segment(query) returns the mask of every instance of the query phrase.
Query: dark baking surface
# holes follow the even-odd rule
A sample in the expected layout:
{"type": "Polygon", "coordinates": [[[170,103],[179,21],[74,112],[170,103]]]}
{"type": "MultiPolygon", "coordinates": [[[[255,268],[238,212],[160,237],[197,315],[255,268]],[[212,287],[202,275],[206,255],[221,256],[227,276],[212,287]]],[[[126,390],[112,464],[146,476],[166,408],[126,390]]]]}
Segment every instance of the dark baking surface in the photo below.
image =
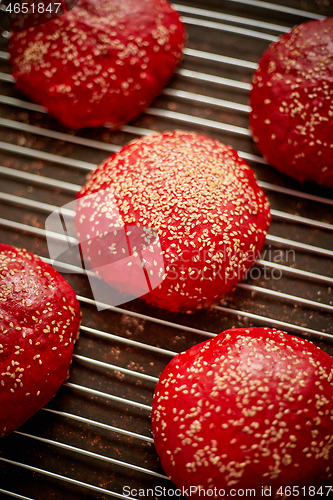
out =
{"type": "Polygon", "coordinates": [[[49,257],[44,231],[45,219],[52,208],[35,202],[60,206],[74,199],[75,187],[61,185],[61,180],[81,187],[89,170],[120,146],[148,131],[162,131],[178,128],[205,133],[230,145],[245,155],[266,191],[273,210],[273,220],[262,257],[276,266],[257,265],[242,287],[237,287],[219,308],[190,315],[177,315],[151,308],[137,300],[114,309],[99,312],[88,300],[92,296],[86,277],[75,274],[64,274],[81,299],[83,326],[76,348],[70,378],[49,404],[16,432],[0,441],[0,498],[24,498],[40,500],[89,498],[93,499],[124,498],[124,485],[134,489],[174,486],[163,475],[151,438],[149,411],[156,379],[174,352],[179,352],[227,328],[266,325],[279,327],[293,334],[306,336],[333,356],[333,233],[332,191],[312,184],[300,184],[265,165],[247,133],[248,121],[247,109],[248,89],[254,66],[272,38],[296,24],[320,15],[333,15],[333,7],[315,0],[273,0],[276,7],[261,1],[193,0],[176,4],[186,21],[189,38],[187,49],[182,65],[164,93],[143,116],[119,132],[109,132],[107,128],[87,129],[75,133],[65,129],[14,89],[6,56],[6,39],[1,38],[0,77],[1,93],[0,144],[0,241],[25,248],[44,257],[49,257]],[[248,64],[215,61],[208,54],[239,59],[248,64]],[[235,80],[235,86],[224,85],[219,78],[235,80]],[[312,249],[297,247],[293,242],[311,245],[312,249]],[[241,128],[227,131],[224,123],[241,128]],[[295,215],[325,224],[295,219],[295,215]],[[206,12],[189,10],[185,6],[210,11],[206,12]],[[310,274],[296,274],[294,270],[303,270],[310,274]],[[258,26],[256,21],[271,24],[258,26]],[[279,265],[286,266],[281,275],[279,265]],[[207,102],[207,97],[219,100],[207,102]],[[278,241],[277,237],[293,241],[278,241]],[[110,365],[96,364],[96,360],[110,365]]]}

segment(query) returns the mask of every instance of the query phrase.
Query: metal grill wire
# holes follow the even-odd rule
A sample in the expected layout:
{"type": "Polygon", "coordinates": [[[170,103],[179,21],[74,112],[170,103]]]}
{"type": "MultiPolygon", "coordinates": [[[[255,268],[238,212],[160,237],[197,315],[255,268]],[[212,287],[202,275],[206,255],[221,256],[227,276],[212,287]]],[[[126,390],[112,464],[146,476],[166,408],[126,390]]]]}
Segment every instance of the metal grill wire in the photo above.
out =
{"type": "Polygon", "coordinates": [[[73,133],[49,118],[42,107],[30,102],[13,88],[4,37],[0,54],[1,71],[0,214],[1,241],[26,248],[49,262],[44,229],[45,219],[55,208],[71,201],[89,173],[108,155],[118,150],[131,139],[154,132],[179,128],[202,132],[231,145],[254,169],[271,202],[273,221],[262,255],[249,275],[219,307],[191,315],[176,315],[150,308],[139,301],[97,312],[85,274],[62,265],[62,271],[77,293],[83,312],[81,335],[76,347],[70,377],[50,403],[17,431],[0,441],[0,498],[38,499],[83,498],[131,498],[128,491],[158,487],[165,499],[173,486],[162,470],[153,446],[149,418],[152,393],[162,369],[175,354],[230,327],[270,325],[310,339],[332,355],[333,325],[332,317],[333,251],[332,191],[312,185],[301,185],[271,169],[253,148],[248,128],[248,95],[252,73],[262,53],[269,44],[295,24],[333,14],[332,8],[310,1],[276,2],[272,3],[253,0],[212,0],[201,2],[192,0],[175,6],[182,15],[189,34],[184,60],[170,84],[143,115],[120,131],[110,133],[107,127],[73,133]],[[74,270],[78,274],[65,274],[74,270]]]}

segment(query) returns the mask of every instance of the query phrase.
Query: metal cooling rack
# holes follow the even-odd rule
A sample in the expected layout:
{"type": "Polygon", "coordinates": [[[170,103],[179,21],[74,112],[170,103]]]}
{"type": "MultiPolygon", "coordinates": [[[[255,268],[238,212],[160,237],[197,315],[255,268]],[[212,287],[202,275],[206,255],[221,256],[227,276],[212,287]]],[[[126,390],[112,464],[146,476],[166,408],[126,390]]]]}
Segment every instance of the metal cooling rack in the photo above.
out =
{"type": "Polygon", "coordinates": [[[0,54],[1,118],[0,167],[1,241],[26,248],[48,260],[44,225],[45,219],[55,208],[71,201],[89,173],[107,156],[118,150],[131,139],[154,132],[179,128],[202,132],[231,145],[252,166],[271,203],[273,220],[262,255],[244,282],[240,283],[225,301],[211,311],[200,311],[192,315],[177,315],[151,308],[139,301],[97,312],[85,275],[68,273],[65,265],[61,270],[78,294],[83,314],[81,335],[76,347],[70,377],[50,403],[14,433],[0,441],[0,498],[16,498],[24,500],[138,498],[139,490],[158,487],[162,498],[168,498],[173,485],[165,476],[153,446],[149,418],[152,394],[161,371],[173,355],[230,327],[269,325],[309,338],[333,356],[333,233],[332,191],[312,184],[300,184],[270,168],[254,149],[248,129],[248,95],[252,73],[262,53],[277,36],[299,23],[333,14],[332,8],[314,0],[275,1],[270,3],[256,0],[189,0],[175,6],[183,16],[189,37],[184,59],[175,76],[163,93],[143,115],[120,131],[111,133],[107,127],[71,132],[47,116],[43,108],[30,102],[13,88],[5,37],[1,41],[0,54]]]}

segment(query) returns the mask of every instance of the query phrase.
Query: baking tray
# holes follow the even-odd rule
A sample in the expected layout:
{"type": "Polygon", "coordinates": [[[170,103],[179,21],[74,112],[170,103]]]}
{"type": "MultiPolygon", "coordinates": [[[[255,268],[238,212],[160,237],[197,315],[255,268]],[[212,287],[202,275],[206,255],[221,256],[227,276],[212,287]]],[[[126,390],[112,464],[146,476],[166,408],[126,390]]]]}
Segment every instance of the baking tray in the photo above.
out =
{"type": "Polygon", "coordinates": [[[172,314],[147,306],[139,300],[98,312],[85,275],[63,273],[78,294],[83,314],[81,334],[76,346],[69,379],[50,402],[18,430],[0,441],[0,498],[47,499],[171,498],[174,487],[162,470],[151,436],[150,410],[154,388],[161,371],[173,355],[228,328],[264,325],[278,327],[296,335],[307,337],[333,356],[333,210],[332,191],[313,184],[300,184],[269,167],[255,149],[248,131],[248,98],[251,76],[262,53],[276,37],[298,23],[333,14],[333,7],[313,0],[278,1],[193,0],[175,4],[185,21],[189,37],[184,59],[169,85],[146,112],[132,123],[113,133],[105,127],[74,132],[66,129],[14,89],[8,61],[6,31],[1,38],[0,57],[1,114],[0,121],[0,241],[22,247],[48,259],[45,231],[45,219],[55,208],[73,200],[86,175],[104,159],[132,139],[154,132],[177,129],[192,130],[206,134],[234,147],[256,172],[271,204],[273,219],[263,252],[247,279],[240,283],[221,304],[210,311],[200,311],[194,314],[172,314]]]}

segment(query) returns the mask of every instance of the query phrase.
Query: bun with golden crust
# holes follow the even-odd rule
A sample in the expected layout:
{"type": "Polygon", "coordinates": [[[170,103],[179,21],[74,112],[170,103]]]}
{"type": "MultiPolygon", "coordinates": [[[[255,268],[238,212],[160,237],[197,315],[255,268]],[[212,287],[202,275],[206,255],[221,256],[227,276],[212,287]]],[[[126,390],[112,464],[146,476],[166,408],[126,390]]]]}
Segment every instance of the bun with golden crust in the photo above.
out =
{"type": "Polygon", "coordinates": [[[144,110],[161,91],[170,79],[181,59],[185,41],[185,30],[178,14],[166,0],[79,0],[78,4],[70,11],[58,18],[36,27],[13,34],[9,41],[10,59],[16,81],[16,88],[47,109],[49,113],[67,127],[74,129],[107,125],[115,129],[130,121],[144,110]]]}
{"type": "Polygon", "coordinates": [[[252,110],[250,114],[250,127],[258,147],[269,163],[280,171],[300,181],[313,181],[333,188],[332,140],[333,130],[333,62],[332,56],[333,34],[333,17],[318,21],[311,21],[298,25],[288,33],[284,34],[265,51],[254,74],[252,82],[253,87],[250,93],[250,103],[252,110]]]}
{"type": "Polygon", "coordinates": [[[190,498],[199,499],[205,495],[199,489],[207,491],[215,488],[226,493],[211,498],[226,498],[233,495],[230,489],[256,490],[255,498],[267,498],[262,493],[262,487],[270,488],[270,498],[277,498],[288,492],[285,488],[291,488],[297,498],[309,498],[322,486],[332,484],[333,466],[333,359],[326,353],[308,341],[268,328],[241,328],[228,330],[175,356],[162,372],[153,397],[152,426],[155,445],[164,469],[178,488],[193,489],[190,498]]]}
{"type": "Polygon", "coordinates": [[[51,399],[67,377],[75,342],[78,336],[81,316],[79,305],[74,291],[59,273],[36,256],[26,251],[0,243],[0,413],[0,438],[15,430],[51,399]]]}
{"type": "Polygon", "coordinates": [[[204,135],[182,131],[173,131],[141,138],[130,143],[97,168],[79,194],[76,224],[79,240],[91,239],[92,244],[85,245],[85,253],[92,268],[98,270],[105,281],[121,291],[126,292],[134,285],[127,278],[125,266],[118,280],[107,268],[100,265],[101,260],[107,261],[113,251],[122,257],[128,248],[115,247],[111,228],[111,204],[104,193],[112,191],[121,220],[120,226],[152,227],[159,237],[164,263],[164,271],[159,265],[155,254],[147,252],[146,267],[150,279],[158,274],[161,282],[143,297],[147,303],[172,311],[193,311],[199,308],[208,307],[217,302],[243,277],[256,259],[263,245],[270,220],[270,209],[265,195],[257,183],[255,174],[233,149],[204,135]]]}

